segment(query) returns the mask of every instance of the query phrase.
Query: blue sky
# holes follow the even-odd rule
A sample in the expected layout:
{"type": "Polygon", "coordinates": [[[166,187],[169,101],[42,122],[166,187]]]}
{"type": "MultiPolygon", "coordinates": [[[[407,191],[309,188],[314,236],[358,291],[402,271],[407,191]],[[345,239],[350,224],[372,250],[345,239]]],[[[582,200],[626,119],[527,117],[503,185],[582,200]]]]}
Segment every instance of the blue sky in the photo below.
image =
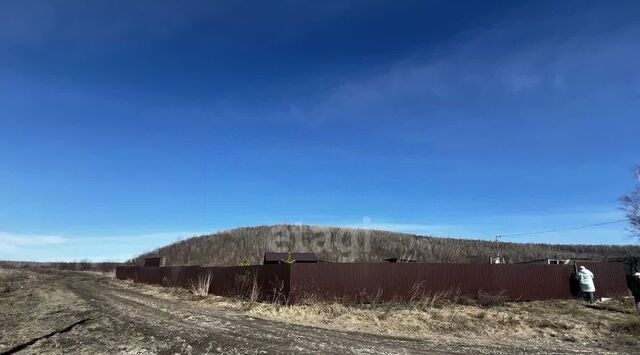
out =
{"type": "MultiPolygon", "coordinates": [[[[0,259],[61,260],[121,260],[187,236],[241,226],[290,223],[376,228],[431,235],[490,239],[494,236],[622,220],[618,198],[633,188],[632,166],[640,163],[640,129],[639,2],[633,1],[610,4],[592,1],[535,2],[395,1],[235,1],[231,2],[125,1],[17,1],[0,3],[0,259]]],[[[593,228],[504,239],[514,241],[604,244],[636,243],[625,231],[625,222],[593,228]]]]}

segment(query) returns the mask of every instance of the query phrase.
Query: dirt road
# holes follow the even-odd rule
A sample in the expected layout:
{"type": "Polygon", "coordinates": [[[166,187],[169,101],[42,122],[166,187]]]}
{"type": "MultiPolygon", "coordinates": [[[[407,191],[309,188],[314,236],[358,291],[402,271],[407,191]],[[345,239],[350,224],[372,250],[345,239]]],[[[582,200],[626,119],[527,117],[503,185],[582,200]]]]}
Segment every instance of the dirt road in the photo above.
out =
{"type": "MultiPolygon", "coordinates": [[[[256,319],[231,311],[212,311],[197,304],[157,297],[119,286],[106,275],[53,271],[0,270],[0,300],[2,323],[0,331],[0,354],[16,352],[25,353],[123,353],[146,354],[150,353],[183,354],[219,353],[232,354],[265,353],[316,353],[399,354],[412,353],[433,354],[449,352],[453,349],[443,349],[432,343],[298,326],[256,319]]],[[[456,349],[469,351],[473,349],[456,349]]]]}

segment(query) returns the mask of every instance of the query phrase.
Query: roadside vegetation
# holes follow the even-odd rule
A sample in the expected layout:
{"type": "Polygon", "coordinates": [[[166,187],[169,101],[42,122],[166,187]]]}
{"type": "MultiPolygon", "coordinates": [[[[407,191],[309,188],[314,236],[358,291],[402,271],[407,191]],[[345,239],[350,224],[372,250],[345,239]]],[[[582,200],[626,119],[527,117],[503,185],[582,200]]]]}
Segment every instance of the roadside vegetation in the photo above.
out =
{"type": "Polygon", "coordinates": [[[610,350],[619,345],[630,346],[640,346],[639,336],[640,322],[631,312],[633,305],[628,299],[608,301],[627,310],[624,314],[605,309],[589,308],[580,302],[572,300],[527,302],[520,303],[508,302],[486,303],[482,304],[474,302],[454,303],[441,300],[425,299],[412,303],[385,303],[377,305],[359,304],[345,305],[337,303],[324,303],[320,302],[282,307],[275,304],[258,304],[249,310],[249,314],[263,318],[305,325],[309,325],[413,338],[428,338],[441,334],[485,341],[522,342],[537,341],[553,343],[562,342],[592,344],[610,350]]]}

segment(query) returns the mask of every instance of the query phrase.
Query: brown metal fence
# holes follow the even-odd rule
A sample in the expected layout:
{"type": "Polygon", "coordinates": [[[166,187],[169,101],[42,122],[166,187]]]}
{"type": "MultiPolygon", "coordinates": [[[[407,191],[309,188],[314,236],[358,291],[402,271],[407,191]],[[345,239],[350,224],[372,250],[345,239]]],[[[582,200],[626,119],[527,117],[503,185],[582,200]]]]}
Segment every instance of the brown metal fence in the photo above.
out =
{"type": "MultiPolygon", "coordinates": [[[[382,263],[296,263],[290,264],[229,267],[205,267],[193,266],[171,267],[118,267],[116,271],[117,278],[158,285],[186,287],[208,272],[214,276],[209,293],[226,296],[237,296],[247,292],[247,287],[251,287],[254,279],[262,298],[285,297],[292,302],[310,296],[323,299],[355,299],[378,294],[381,300],[407,299],[419,293],[432,294],[444,292],[476,297],[482,294],[501,295],[511,300],[530,300],[563,299],[575,297],[578,291],[577,284],[573,277],[573,266],[559,265],[542,265],[508,264],[499,265],[483,264],[382,263]]],[[[598,297],[627,296],[628,292],[622,263],[584,263],[595,275],[596,293],[598,297]]]]}
{"type": "Polygon", "coordinates": [[[208,274],[212,275],[212,282],[209,288],[209,293],[224,296],[243,296],[247,292],[251,292],[255,280],[257,290],[263,299],[268,298],[285,296],[289,295],[289,270],[287,265],[256,265],[252,266],[222,267],[181,266],[155,267],[125,266],[116,268],[116,278],[121,279],[127,279],[135,282],[173,287],[184,287],[188,288],[197,283],[199,278],[208,274]]]}
{"type": "MultiPolygon", "coordinates": [[[[432,294],[446,292],[475,297],[482,293],[493,295],[500,294],[510,300],[536,300],[573,298],[577,293],[577,285],[573,277],[573,267],[561,265],[487,264],[436,264],[424,263],[374,264],[293,264],[291,268],[291,295],[294,299],[311,294],[318,295],[324,298],[356,298],[363,294],[379,294],[383,300],[412,297],[417,292],[432,294]]],[[[599,297],[625,296],[628,292],[622,265],[617,263],[595,263],[586,265],[594,273],[597,293],[599,297]]]]}

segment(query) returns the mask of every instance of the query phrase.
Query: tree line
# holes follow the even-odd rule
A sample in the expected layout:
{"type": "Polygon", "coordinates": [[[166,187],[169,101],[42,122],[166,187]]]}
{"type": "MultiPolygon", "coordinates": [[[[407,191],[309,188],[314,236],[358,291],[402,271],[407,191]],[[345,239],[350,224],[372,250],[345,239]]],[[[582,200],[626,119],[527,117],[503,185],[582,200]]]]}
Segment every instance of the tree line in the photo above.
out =
{"type": "Polygon", "coordinates": [[[131,261],[139,263],[144,257],[157,256],[165,256],[167,265],[223,265],[260,264],[265,252],[271,251],[290,252],[313,252],[323,260],[329,262],[378,262],[385,258],[391,257],[426,262],[448,262],[455,263],[478,262],[489,262],[489,258],[498,255],[502,256],[508,264],[550,258],[558,259],[577,258],[587,258],[604,259],[608,258],[640,256],[640,246],[621,245],[572,245],[529,243],[517,243],[430,237],[384,231],[347,228],[288,225],[277,225],[242,228],[186,239],[144,254],[131,261]]]}

